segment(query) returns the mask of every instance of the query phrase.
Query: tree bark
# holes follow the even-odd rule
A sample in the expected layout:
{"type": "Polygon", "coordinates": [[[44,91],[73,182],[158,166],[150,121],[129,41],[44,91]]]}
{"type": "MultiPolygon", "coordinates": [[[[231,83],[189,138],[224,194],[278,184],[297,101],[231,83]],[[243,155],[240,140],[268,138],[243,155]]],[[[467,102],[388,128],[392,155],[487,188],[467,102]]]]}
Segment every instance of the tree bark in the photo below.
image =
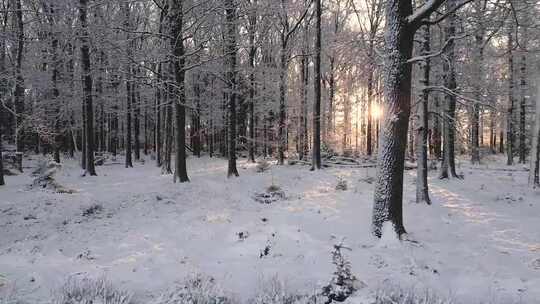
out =
{"type": "MultiPolygon", "coordinates": [[[[483,69],[484,61],[483,51],[484,47],[484,35],[485,37],[484,21],[483,17],[485,12],[482,1],[478,1],[474,3],[477,22],[478,26],[475,33],[475,42],[473,58],[473,67],[475,71],[474,76],[477,79],[474,82],[474,95],[476,100],[480,100],[482,97],[482,92],[484,84],[484,73],[483,69]]],[[[480,107],[476,102],[470,107],[471,113],[471,164],[480,164],[480,159],[479,144],[482,133],[480,132],[479,121],[480,107]]]]}
{"type": "MultiPolygon", "coordinates": [[[[446,94],[445,97],[444,123],[443,136],[444,141],[443,152],[443,160],[441,166],[440,178],[443,179],[451,177],[456,178],[460,178],[456,172],[455,163],[455,147],[456,117],[455,113],[456,109],[456,98],[454,95],[446,94]]],[[[443,64],[444,77],[445,87],[454,92],[457,88],[456,73],[455,68],[456,62],[454,36],[455,38],[456,30],[457,15],[453,11],[456,5],[455,0],[450,0],[446,2],[446,11],[451,12],[448,18],[448,24],[446,27],[446,40],[448,41],[446,55],[447,57],[443,64]]]]}
{"type": "Polygon", "coordinates": [[[130,62],[132,55],[131,51],[132,45],[131,39],[129,34],[131,25],[130,20],[130,9],[128,3],[123,3],[125,16],[124,26],[126,30],[126,73],[125,77],[126,91],[126,131],[125,148],[126,152],[125,161],[125,168],[133,168],[132,155],[132,114],[133,94],[132,92],[133,88],[131,76],[132,76],[132,66],[130,62]]]}
{"type": "Polygon", "coordinates": [[[413,12],[412,0],[387,0],[386,5],[386,24],[385,37],[386,47],[389,51],[385,56],[384,79],[385,83],[384,87],[383,116],[381,122],[381,131],[379,137],[378,160],[372,219],[372,234],[381,238],[385,224],[390,223],[395,233],[400,236],[406,232],[403,222],[403,181],[405,154],[407,142],[408,124],[411,107],[411,85],[412,67],[408,61],[411,57],[413,49],[414,34],[419,27],[422,17],[428,16],[431,12],[439,7],[443,1],[435,1],[429,4],[428,8],[419,16],[409,19],[413,12]]]}
{"type": "Polygon", "coordinates": [[[239,176],[236,164],[236,93],[236,75],[236,49],[237,51],[236,38],[237,33],[236,26],[236,5],[233,0],[225,0],[225,10],[227,27],[226,44],[226,57],[227,71],[226,76],[228,87],[228,102],[229,118],[228,125],[229,129],[228,140],[228,168],[227,177],[235,176],[239,176]]]}
{"type": "Polygon", "coordinates": [[[183,5],[182,1],[171,0],[170,6],[171,10],[171,44],[173,56],[172,60],[174,73],[176,82],[176,87],[174,91],[176,99],[174,103],[175,107],[175,113],[176,137],[175,135],[176,151],[174,182],[178,178],[180,183],[190,181],[187,174],[186,155],[185,142],[186,138],[185,129],[185,66],[185,55],[183,38],[183,5]]]}
{"type": "Polygon", "coordinates": [[[24,40],[25,38],[24,33],[23,14],[22,9],[21,0],[17,0],[15,3],[15,14],[12,15],[15,19],[17,40],[17,45],[15,63],[15,81],[14,98],[15,112],[17,115],[15,119],[15,130],[16,148],[18,152],[23,152],[24,148],[24,139],[23,116],[25,110],[24,97],[24,93],[25,89],[24,80],[22,73],[22,63],[24,51],[24,40]]]}
{"type": "Polygon", "coordinates": [[[91,65],[89,50],[89,40],[87,26],[87,0],[79,0],[79,15],[81,27],[81,60],[83,84],[83,90],[85,113],[85,119],[86,157],[85,165],[86,163],[86,173],[92,176],[97,176],[94,163],[94,140],[93,111],[92,88],[91,65]]]}
{"type": "Polygon", "coordinates": [[[508,100],[507,113],[506,136],[507,138],[506,143],[507,161],[507,165],[513,165],[513,160],[514,152],[513,154],[514,138],[514,102],[515,104],[514,95],[514,59],[513,50],[514,46],[513,39],[513,20],[510,20],[510,24],[508,30],[508,35],[507,39],[508,47],[508,100]]]}
{"type": "Polygon", "coordinates": [[[312,149],[312,170],[321,169],[321,117],[321,0],[315,0],[315,10],[316,20],[315,33],[314,66],[314,78],[313,82],[314,88],[314,98],[313,121],[313,131],[312,138],[313,142],[312,149]]]}
{"type": "Polygon", "coordinates": [[[527,27],[523,27],[523,33],[521,43],[522,50],[521,51],[520,74],[520,92],[519,131],[519,163],[524,164],[526,163],[526,118],[527,96],[527,59],[526,52],[528,35],[527,31],[527,27]]]}
{"type": "MultiPolygon", "coordinates": [[[[431,202],[429,195],[428,180],[428,143],[429,115],[428,109],[429,99],[429,92],[426,88],[430,85],[430,76],[431,64],[430,59],[426,59],[422,64],[422,77],[421,81],[424,88],[421,94],[418,106],[417,147],[417,170],[416,193],[416,203],[426,203],[430,206],[431,202]]],[[[422,55],[428,55],[431,51],[431,44],[430,25],[424,25],[423,38],[422,55]]]]}
{"type": "Polygon", "coordinates": [[[254,163],[255,161],[255,101],[256,82],[255,84],[255,59],[257,51],[257,48],[255,44],[255,40],[257,21],[257,13],[256,8],[257,4],[257,0],[252,0],[251,3],[252,7],[249,16],[249,60],[249,79],[250,83],[249,92],[249,129],[248,152],[248,160],[254,163]]]}

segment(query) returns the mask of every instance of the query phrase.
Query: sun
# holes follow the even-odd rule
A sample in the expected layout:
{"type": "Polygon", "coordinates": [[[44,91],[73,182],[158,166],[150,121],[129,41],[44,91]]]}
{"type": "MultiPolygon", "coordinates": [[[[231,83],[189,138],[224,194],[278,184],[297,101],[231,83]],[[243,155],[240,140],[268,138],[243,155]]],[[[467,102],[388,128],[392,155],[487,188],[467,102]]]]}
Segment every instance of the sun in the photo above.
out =
{"type": "Polygon", "coordinates": [[[383,111],[381,106],[377,104],[373,104],[371,110],[371,114],[372,118],[376,119],[380,119],[378,118],[382,117],[383,111]]]}

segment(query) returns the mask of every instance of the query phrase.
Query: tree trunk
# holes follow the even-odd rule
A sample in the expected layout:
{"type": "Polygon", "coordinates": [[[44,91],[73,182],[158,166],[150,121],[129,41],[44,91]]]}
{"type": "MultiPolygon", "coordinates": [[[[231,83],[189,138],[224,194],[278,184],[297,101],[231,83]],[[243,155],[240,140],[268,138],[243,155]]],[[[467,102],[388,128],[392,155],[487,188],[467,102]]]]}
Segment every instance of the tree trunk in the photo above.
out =
{"type": "Polygon", "coordinates": [[[301,104],[299,124],[300,141],[298,155],[299,153],[299,159],[302,160],[307,157],[308,149],[308,96],[309,74],[309,30],[309,25],[307,20],[308,19],[304,20],[301,64],[300,68],[301,84],[301,94],[300,99],[301,104]]]}
{"type": "MultiPolygon", "coordinates": [[[[375,236],[381,237],[383,233],[383,227],[390,223],[395,233],[399,236],[406,233],[403,223],[402,201],[403,197],[403,180],[405,156],[407,141],[408,128],[411,106],[411,85],[412,67],[408,61],[412,56],[414,35],[420,24],[421,17],[417,16],[413,20],[409,19],[413,12],[412,0],[387,0],[386,5],[386,26],[385,37],[386,47],[389,51],[385,58],[384,78],[385,83],[384,88],[383,115],[380,128],[385,131],[379,133],[379,142],[377,171],[372,219],[372,231],[375,236]]],[[[434,10],[438,8],[443,1],[436,1],[425,5],[429,5],[421,16],[426,16],[434,10]]]]}
{"type": "Polygon", "coordinates": [[[85,129],[86,145],[86,173],[92,176],[96,176],[94,161],[94,132],[93,119],[92,88],[91,65],[89,50],[89,40],[87,26],[87,0],[80,0],[79,14],[81,27],[81,62],[83,77],[83,92],[84,96],[86,131],[85,129]]]}
{"type": "Polygon", "coordinates": [[[521,52],[520,75],[520,102],[519,141],[519,161],[522,165],[526,163],[526,113],[527,94],[527,59],[526,52],[528,35],[527,34],[527,27],[524,27],[523,30],[524,31],[521,42],[521,46],[523,49],[521,52]]]}
{"type": "MultiPolygon", "coordinates": [[[[456,121],[455,113],[456,109],[456,99],[455,95],[445,94],[445,108],[443,136],[444,140],[443,153],[443,160],[441,166],[440,178],[442,179],[452,177],[459,178],[455,166],[455,135],[456,129],[455,125],[456,121]]],[[[455,91],[457,87],[455,65],[456,65],[455,44],[452,38],[455,37],[456,29],[457,15],[453,12],[455,5],[455,0],[451,0],[446,3],[446,11],[452,12],[448,19],[448,24],[446,28],[446,38],[448,41],[446,55],[447,53],[447,60],[443,63],[444,79],[445,85],[450,91],[455,91]]]]}
{"type": "Polygon", "coordinates": [[[315,0],[315,7],[316,23],[315,32],[314,69],[314,78],[313,82],[314,88],[314,98],[313,121],[313,131],[312,138],[313,142],[312,151],[312,170],[321,169],[321,153],[320,149],[321,143],[321,74],[321,0],[315,0]]]}
{"type": "MultiPolygon", "coordinates": [[[[141,146],[140,141],[140,119],[141,113],[140,109],[141,105],[140,94],[138,86],[134,81],[132,84],[132,101],[133,105],[132,105],[134,112],[134,119],[133,123],[134,131],[134,152],[135,160],[138,161],[140,160],[140,150],[141,146]]],[[[135,79],[137,79],[138,72],[134,70],[135,79]]]]}
{"type": "Polygon", "coordinates": [[[255,93],[256,89],[255,78],[255,59],[257,51],[257,47],[255,45],[255,38],[257,22],[257,15],[256,10],[257,0],[252,0],[251,5],[253,6],[249,16],[249,70],[250,68],[249,75],[250,86],[249,89],[249,129],[248,152],[248,160],[251,162],[255,162],[255,93]]]}
{"type": "Polygon", "coordinates": [[[226,56],[227,72],[226,78],[228,85],[228,104],[229,116],[228,127],[229,131],[228,138],[228,168],[227,177],[235,176],[239,176],[236,164],[236,94],[236,53],[237,49],[236,40],[236,24],[237,20],[236,15],[236,6],[233,0],[225,0],[225,8],[227,28],[226,42],[226,56]]]}
{"type": "MultiPolygon", "coordinates": [[[[473,58],[473,69],[475,70],[474,77],[477,79],[474,82],[474,95],[476,100],[480,100],[482,97],[482,92],[484,85],[484,73],[483,69],[484,61],[483,51],[484,45],[484,39],[485,31],[483,21],[484,12],[481,0],[474,3],[476,16],[478,24],[475,35],[475,42],[473,58]]],[[[479,145],[481,133],[479,130],[479,117],[480,107],[476,102],[470,107],[471,113],[471,164],[480,164],[480,158],[479,145]]]]}
{"type": "Polygon", "coordinates": [[[282,31],[281,36],[280,63],[280,71],[279,78],[280,76],[279,87],[279,114],[278,137],[278,164],[283,166],[285,157],[284,153],[287,143],[286,134],[286,115],[287,81],[288,62],[287,49],[286,34],[282,31]]]}
{"type": "Polygon", "coordinates": [[[170,6],[171,10],[171,45],[173,52],[173,66],[176,83],[176,87],[174,91],[176,99],[174,103],[175,107],[176,143],[176,152],[174,181],[178,178],[181,183],[190,181],[187,174],[186,155],[185,142],[186,138],[185,129],[185,104],[186,100],[185,95],[185,57],[183,37],[183,5],[181,1],[171,0],[170,6]]]}
{"type": "Polygon", "coordinates": [[[166,84],[166,102],[164,103],[165,111],[165,119],[164,150],[164,157],[162,165],[162,174],[172,174],[171,162],[172,156],[173,131],[172,120],[173,112],[172,105],[173,95],[172,89],[173,91],[171,84],[166,84]]]}
{"type": "Polygon", "coordinates": [[[24,79],[22,73],[22,63],[24,51],[24,40],[25,38],[24,33],[23,14],[22,9],[21,0],[17,0],[15,3],[15,14],[13,14],[15,20],[17,35],[17,45],[15,63],[15,81],[14,98],[15,112],[17,115],[15,121],[15,131],[16,147],[17,151],[22,152],[24,148],[23,114],[25,110],[24,97],[25,86],[24,85],[24,79]]]}
{"type": "Polygon", "coordinates": [[[536,107],[535,120],[532,142],[530,160],[529,180],[529,185],[536,188],[540,186],[540,87],[537,87],[538,93],[536,100],[536,107]]]}
{"type": "MultiPolygon", "coordinates": [[[[424,87],[420,97],[420,101],[418,105],[417,136],[417,169],[416,192],[416,203],[424,203],[431,204],[428,185],[428,143],[429,115],[428,109],[429,99],[429,92],[426,88],[430,85],[430,76],[431,64],[430,59],[426,59],[422,64],[423,79],[421,81],[424,87]]],[[[431,43],[430,26],[426,25],[424,28],[422,55],[428,55],[431,51],[431,43]]]]}
{"type": "MultiPolygon", "coordinates": [[[[0,186],[1,186],[5,185],[4,174],[3,161],[2,152],[3,148],[2,130],[3,127],[0,123],[0,186]]],[[[3,118],[3,109],[4,108],[0,107],[0,118],[4,119],[3,118]]],[[[0,50],[0,51],[4,51],[2,50],[0,50]]]]}
{"type": "Polygon", "coordinates": [[[161,130],[162,124],[161,119],[161,111],[162,109],[161,104],[162,100],[161,95],[162,90],[161,86],[163,85],[161,79],[162,67],[161,69],[162,64],[159,62],[157,70],[156,92],[155,99],[156,97],[155,107],[154,112],[155,110],[155,115],[156,119],[155,124],[155,139],[154,146],[156,158],[156,163],[157,167],[161,167],[162,163],[162,135],[161,130]]]}
{"type": "Polygon", "coordinates": [[[132,55],[131,51],[132,45],[129,34],[130,28],[130,9],[128,3],[124,3],[125,22],[124,24],[126,31],[126,73],[125,77],[126,89],[126,131],[125,148],[126,152],[125,161],[125,167],[128,168],[133,167],[132,158],[132,121],[131,123],[132,114],[133,92],[132,94],[133,86],[131,78],[132,72],[132,66],[130,62],[132,55]]]}
{"type": "Polygon", "coordinates": [[[514,121],[513,117],[514,105],[514,60],[513,49],[514,45],[513,40],[513,20],[510,20],[510,25],[508,31],[508,85],[508,99],[506,132],[507,140],[506,139],[507,161],[507,165],[513,165],[513,156],[514,134],[514,121]]]}

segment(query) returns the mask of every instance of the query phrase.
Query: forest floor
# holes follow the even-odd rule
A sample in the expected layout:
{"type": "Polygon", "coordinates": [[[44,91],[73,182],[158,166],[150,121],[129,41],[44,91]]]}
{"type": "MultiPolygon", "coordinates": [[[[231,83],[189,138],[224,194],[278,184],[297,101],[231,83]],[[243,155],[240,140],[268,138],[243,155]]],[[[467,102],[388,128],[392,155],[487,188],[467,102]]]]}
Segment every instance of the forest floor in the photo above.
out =
{"type": "MultiPolygon", "coordinates": [[[[174,282],[194,273],[210,274],[225,289],[244,299],[251,297],[261,283],[277,275],[292,290],[310,290],[328,283],[335,268],[331,261],[332,245],[342,242],[351,249],[344,252],[357,278],[366,284],[349,303],[361,303],[383,286],[398,285],[406,289],[429,290],[464,303],[494,302],[505,303],[537,303],[540,298],[540,192],[527,188],[527,175],[522,166],[514,166],[515,171],[504,171],[503,159],[493,158],[476,167],[461,160],[458,171],[464,175],[464,180],[438,181],[436,171],[429,172],[433,206],[415,204],[415,170],[405,172],[404,219],[409,241],[382,242],[373,238],[370,233],[374,169],[332,168],[312,173],[307,166],[275,166],[263,173],[257,173],[254,165],[241,160],[239,164],[240,178],[226,179],[227,160],[190,157],[188,163],[191,183],[173,184],[171,175],[164,176],[149,158],[146,164],[136,163],[134,168],[126,170],[121,162],[97,167],[98,177],[83,177],[76,161],[66,160],[56,180],[65,187],[77,191],[72,194],[58,194],[47,190],[26,188],[33,181],[28,167],[24,174],[7,177],[7,186],[0,188],[0,287],[14,286],[25,298],[39,300],[47,296],[70,276],[105,276],[115,284],[132,291],[140,298],[151,298],[174,282]],[[268,204],[257,202],[252,198],[272,184],[279,186],[287,197],[268,204]],[[340,177],[348,182],[348,190],[335,190],[340,177]]],[[[35,166],[35,160],[24,160],[28,166],[35,166]]]]}

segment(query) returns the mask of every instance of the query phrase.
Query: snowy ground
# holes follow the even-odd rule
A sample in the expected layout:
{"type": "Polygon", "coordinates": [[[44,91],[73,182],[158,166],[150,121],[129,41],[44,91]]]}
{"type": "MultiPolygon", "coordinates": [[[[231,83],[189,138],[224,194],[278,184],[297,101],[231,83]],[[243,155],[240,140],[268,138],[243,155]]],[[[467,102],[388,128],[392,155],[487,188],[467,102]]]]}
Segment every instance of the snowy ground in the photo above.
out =
{"type": "Polygon", "coordinates": [[[226,179],[226,160],[190,157],[188,165],[191,183],[173,185],[171,176],[162,176],[151,160],[127,170],[120,164],[97,167],[99,177],[81,177],[77,162],[67,161],[57,179],[61,184],[78,192],[73,194],[56,194],[46,191],[25,189],[32,182],[29,173],[7,178],[8,186],[0,188],[0,286],[13,286],[28,299],[40,300],[63,283],[68,276],[105,276],[117,285],[135,292],[140,299],[151,298],[174,282],[194,273],[210,274],[226,289],[244,299],[251,297],[260,282],[277,274],[293,290],[310,290],[328,282],[334,269],[330,254],[333,245],[342,241],[352,250],[345,252],[357,277],[368,285],[349,303],[358,303],[383,285],[397,284],[405,288],[430,289],[465,303],[496,300],[501,303],[538,303],[540,296],[540,193],[526,187],[527,172],[492,171],[504,167],[501,162],[492,162],[474,168],[462,164],[459,170],[466,176],[464,181],[430,179],[433,206],[414,204],[414,171],[407,171],[404,210],[405,224],[412,241],[382,243],[369,236],[373,185],[364,180],[374,174],[374,169],[329,169],[313,173],[303,166],[273,166],[269,172],[257,173],[254,166],[240,161],[240,178],[226,179]],[[266,189],[272,183],[281,187],[288,198],[268,205],[254,202],[253,195],[266,189]],[[350,188],[346,191],[334,190],[339,177],[346,179],[350,188]],[[84,209],[99,203],[104,209],[84,217],[84,209]],[[268,246],[268,255],[262,254],[268,246]]]}

